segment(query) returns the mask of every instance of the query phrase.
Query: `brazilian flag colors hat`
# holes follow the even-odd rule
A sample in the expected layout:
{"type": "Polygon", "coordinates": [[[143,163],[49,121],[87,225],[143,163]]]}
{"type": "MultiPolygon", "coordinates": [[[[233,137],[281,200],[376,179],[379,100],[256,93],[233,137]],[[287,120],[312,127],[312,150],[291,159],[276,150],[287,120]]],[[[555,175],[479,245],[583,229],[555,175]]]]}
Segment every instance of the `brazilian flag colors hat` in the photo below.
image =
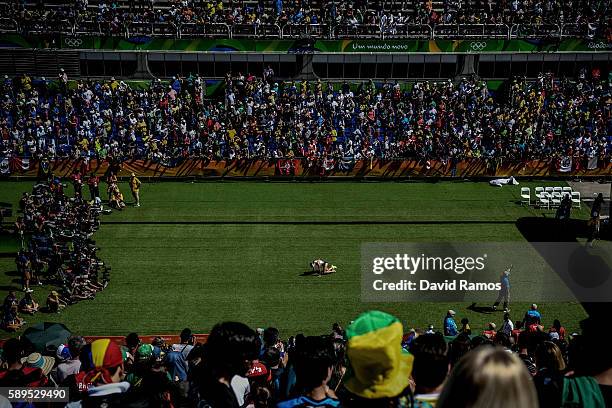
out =
{"type": "Polygon", "coordinates": [[[345,385],[350,392],[358,396],[368,399],[389,398],[398,396],[408,387],[413,365],[414,356],[402,350],[403,326],[399,320],[390,314],[379,311],[369,311],[360,315],[347,329],[349,368],[345,385]]]}

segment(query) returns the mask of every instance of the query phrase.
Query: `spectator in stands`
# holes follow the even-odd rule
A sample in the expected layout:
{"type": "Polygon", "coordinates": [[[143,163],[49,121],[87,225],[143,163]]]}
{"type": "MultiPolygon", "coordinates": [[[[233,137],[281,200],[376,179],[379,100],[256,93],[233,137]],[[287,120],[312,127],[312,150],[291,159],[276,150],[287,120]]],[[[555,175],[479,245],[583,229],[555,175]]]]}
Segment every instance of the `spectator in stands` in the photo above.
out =
{"type": "Polygon", "coordinates": [[[236,397],[230,386],[231,380],[235,375],[245,376],[254,361],[258,356],[259,345],[257,337],[254,331],[242,323],[230,322],[224,322],[213,327],[205,345],[205,355],[196,375],[200,400],[201,404],[209,404],[216,407],[239,408],[236,397]]]}
{"type": "Polygon", "coordinates": [[[23,360],[24,367],[35,368],[41,369],[43,374],[47,379],[55,364],[55,359],[52,357],[40,355],[42,354],[35,352],[28,355],[24,361],[23,360]]]}
{"type": "Polygon", "coordinates": [[[306,406],[329,407],[339,407],[340,403],[335,394],[327,385],[331,378],[333,370],[334,360],[334,354],[333,346],[330,340],[326,338],[313,336],[305,338],[296,358],[295,367],[297,378],[297,388],[300,392],[299,396],[283,402],[278,403],[277,408],[290,408],[306,406]]]}
{"type": "Polygon", "coordinates": [[[282,390],[281,378],[285,376],[285,366],[287,362],[287,355],[285,352],[281,352],[278,348],[273,346],[265,349],[264,354],[260,357],[260,361],[264,363],[270,374],[270,389],[272,392],[272,397],[277,401],[281,399],[284,390],[282,390]]]}
{"type": "Polygon", "coordinates": [[[456,323],[454,319],[455,314],[456,314],[454,310],[448,310],[448,311],[443,323],[444,333],[445,336],[455,336],[458,334],[457,327],[456,323]]]}
{"type": "Polygon", "coordinates": [[[510,314],[506,312],[503,317],[504,321],[501,329],[500,329],[502,333],[506,334],[507,336],[511,337],[514,329],[514,325],[511,319],[510,318],[510,314]]]}
{"type": "Polygon", "coordinates": [[[414,363],[412,377],[415,383],[414,400],[420,403],[426,403],[435,406],[444,383],[450,369],[450,362],[448,352],[448,346],[444,338],[440,333],[419,336],[415,339],[410,348],[410,352],[414,355],[414,363]]]}
{"type": "Polygon", "coordinates": [[[538,310],[538,306],[535,303],[531,305],[529,310],[525,314],[523,321],[523,325],[527,330],[534,331],[536,330],[536,326],[540,325],[541,321],[541,315],[538,310]]]}
{"type": "Polygon", "coordinates": [[[40,367],[27,366],[22,363],[22,359],[24,356],[25,347],[21,340],[13,338],[6,341],[3,347],[3,358],[6,363],[6,369],[0,371],[0,386],[5,387],[41,387],[46,385],[48,381],[47,378],[40,367]]]}
{"type": "Polygon", "coordinates": [[[264,376],[268,379],[271,379],[267,369],[264,364],[258,362],[254,362],[251,368],[247,373],[246,376],[236,375],[232,378],[230,385],[240,407],[245,406],[245,401],[247,401],[251,391],[250,378],[256,378],[259,376],[264,376]]]}
{"type": "Polygon", "coordinates": [[[125,376],[123,356],[120,347],[115,343],[109,339],[99,339],[92,342],[88,347],[90,355],[90,360],[83,366],[88,371],[81,371],[77,376],[77,383],[82,384],[81,389],[86,390],[82,400],[70,403],[65,406],[68,408],[75,408],[95,406],[97,407],[106,406],[120,406],[125,407],[138,406],[139,401],[134,401],[134,394],[127,394],[130,384],[123,380],[125,376]]]}
{"type": "Polygon", "coordinates": [[[414,357],[403,350],[401,345],[403,332],[403,326],[394,316],[378,311],[371,311],[361,314],[347,329],[347,354],[350,368],[347,373],[344,383],[346,391],[341,397],[342,407],[400,407],[409,404],[411,392],[409,383],[414,357]]]}
{"type": "MultiPolygon", "coordinates": [[[[119,158],[144,158],[169,165],[187,157],[219,159],[302,157],[314,171],[340,168],[348,162],[372,157],[417,159],[425,163],[431,159],[453,164],[467,158],[489,159],[493,167],[501,160],[525,160],[540,158],[559,160],[570,152],[578,166],[592,156],[604,161],[609,160],[612,146],[607,142],[605,121],[587,119],[605,117],[607,82],[600,78],[584,77],[575,82],[554,79],[532,83],[522,78],[511,81],[509,96],[489,95],[485,82],[472,78],[457,83],[417,83],[409,92],[402,92],[399,86],[366,84],[353,91],[344,87],[335,92],[329,83],[273,83],[260,78],[229,73],[224,96],[228,105],[219,104],[220,100],[201,100],[201,89],[188,85],[188,79],[176,77],[181,86],[168,92],[161,82],[153,81],[147,90],[134,90],[114,82],[79,82],[77,88],[49,97],[49,123],[59,122],[59,132],[42,129],[39,139],[46,141],[34,151],[28,148],[26,133],[39,132],[35,122],[26,120],[30,112],[13,97],[9,106],[0,106],[0,116],[8,118],[1,126],[10,139],[0,139],[0,149],[11,155],[26,156],[42,160],[59,157],[82,157],[113,161],[119,158]],[[64,122],[59,116],[61,100],[69,100],[75,108],[70,121],[64,122]],[[558,115],[559,109],[571,105],[568,115],[558,115]],[[154,106],[155,110],[148,117],[140,111],[154,106]],[[586,138],[579,129],[591,128],[586,138]],[[253,126],[235,126],[251,120],[253,126]],[[470,120],[473,115],[480,115],[481,121],[470,120]],[[298,106],[298,112],[289,111],[290,106],[298,106]],[[94,103],[100,110],[86,109],[94,103]],[[108,109],[116,102],[120,109],[108,109]],[[344,116],[338,120],[338,112],[344,112],[344,116]],[[588,118],[579,112],[589,112],[588,118]]],[[[35,89],[26,90],[14,82],[14,95],[23,93],[25,99],[37,97],[35,89]]]]}
{"type": "Polygon", "coordinates": [[[541,408],[554,406],[559,407],[559,398],[563,385],[563,379],[565,372],[566,365],[561,353],[560,348],[554,343],[550,341],[545,341],[537,346],[535,357],[536,365],[538,370],[534,378],[534,382],[538,395],[539,403],[541,408]]]}
{"type": "Polygon", "coordinates": [[[518,357],[522,360],[530,375],[535,376],[537,372],[537,368],[535,362],[535,360],[531,353],[529,347],[534,348],[531,344],[534,337],[533,332],[523,331],[518,337],[518,357]]]}
{"type": "Polygon", "coordinates": [[[495,338],[496,332],[496,324],[493,322],[491,322],[487,324],[487,326],[486,330],[483,331],[482,335],[487,338],[490,339],[491,339],[495,338]]]}
{"type": "Polygon", "coordinates": [[[491,347],[479,347],[466,355],[453,370],[447,381],[436,405],[437,408],[458,407],[515,407],[538,408],[538,401],[536,391],[527,371],[518,357],[501,348],[491,347]]]}
{"type": "Polygon", "coordinates": [[[472,348],[472,343],[468,334],[464,333],[461,333],[453,339],[449,344],[449,361],[452,368],[460,361],[463,356],[469,352],[472,348]]]}
{"type": "Polygon", "coordinates": [[[180,343],[172,345],[166,356],[166,362],[170,376],[174,382],[177,382],[179,387],[179,395],[183,398],[187,398],[189,391],[189,380],[188,376],[189,370],[189,362],[188,364],[190,353],[194,350],[195,338],[190,328],[184,328],[179,335],[180,343]]]}
{"type": "Polygon", "coordinates": [[[72,336],[68,339],[67,348],[69,352],[69,358],[57,365],[56,377],[59,384],[63,383],[69,376],[75,375],[80,371],[81,367],[80,355],[86,343],[83,337],[77,336],[72,336]]]}
{"type": "Polygon", "coordinates": [[[558,335],[559,340],[564,341],[565,339],[565,333],[566,331],[564,327],[563,327],[558,319],[554,319],[552,327],[549,329],[549,333],[557,333],[558,335]]]}
{"type": "Polygon", "coordinates": [[[464,333],[468,335],[471,335],[471,329],[470,327],[468,318],[462,318],[461,321],[462,326],[460,330],[460,333],[464,333]]]}
{"type": "Polygon", "coordinates": [[[129,353],[133,356],[135,355],[138,348],[141,344],[141,341],[137,333],[133,332],[128,334],[125,338],[125,345],[127,348],[129,353]]]}

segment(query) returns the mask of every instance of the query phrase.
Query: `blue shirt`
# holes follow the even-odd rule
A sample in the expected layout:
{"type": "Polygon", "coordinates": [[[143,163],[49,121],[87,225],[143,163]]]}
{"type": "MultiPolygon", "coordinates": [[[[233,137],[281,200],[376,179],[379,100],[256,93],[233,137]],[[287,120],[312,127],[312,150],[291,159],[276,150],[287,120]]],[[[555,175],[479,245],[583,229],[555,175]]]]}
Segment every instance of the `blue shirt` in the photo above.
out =
{"type": "Polygon", "coordinates": [[[340,401],[329,397],[319,401],[314,400],[309,398],[305,396],[301,396],[296,398],[282,402],[277,403],[277,408],[300,408],[323,407],[340,407],[340,401]]]}
{"type": "Polygon", "coordinates": [[[166,356],[166,362],[169,367],[169,374],[171,375],[173,382],[177,377],[179,381],[183,381],[187,380],[187,373],[189,366],[182,353],[178,351],[170,351],[166,356]]]}
{"type": "Polygon", "coordinates": [[[500,281],[501,283],[502,289],[509,289],[510,287],[509,279],[508,276],[504,275],[501,279],[500,281]]]}
{"type": "Polygon", "coordinates": [[[447,316],[444,321],[444,335],[449,336],[454,336],[458,334],[457,327],[456,323],[452,317],[448,316],[447,316]]]}

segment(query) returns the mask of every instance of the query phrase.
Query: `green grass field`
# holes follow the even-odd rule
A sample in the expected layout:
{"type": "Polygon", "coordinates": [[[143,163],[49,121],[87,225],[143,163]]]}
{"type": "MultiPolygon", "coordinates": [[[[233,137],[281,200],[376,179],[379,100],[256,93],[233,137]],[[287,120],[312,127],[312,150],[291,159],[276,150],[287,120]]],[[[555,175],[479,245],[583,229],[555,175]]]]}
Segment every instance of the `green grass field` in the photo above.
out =
{"type": "MultiPolygon", "coordinates": [[[[326,334],[334,321],[346,325],[362,311],[377,308],[396,314],[408,327],[423,327],[430,323],[439,329],[447,308],[456,309],[458,319],[468,316],[473,330],[480,332],[488,321],[502,322],[502,313],[480,314],[466,309],[469,304],[427,303],[361,303],[360,298],[360,247],[363,242],[497,241],[525,241],[514,223],[518,218],[552,216],[553,212],[522,207],[518,203],[520,186],[490,187],[487,183],[465,182],[418,183],[364,182],[295,183],[226,182],[172,182],[144,183],[141,192],[142,206],[103,216],[101,229],[95,235],[103,260],[112,267],[111,284],[96,299],[71,306],[59,315],[38,315],[27,322],[61,321],[75,332],[87,335],[124,335],[133,330],[141,334],[176,333],[186,326],[204,334],[216,323],[223,320],[238,320],[255,327],[276,326],[284,337],[297,333],[326,334]],[[328,259],[339,267],[339,273],[319,278],[301,275],[308,269],[308,262],[317,257],[328,259]]],[[[576,330],[585,313],[579,303],[540,304],[546,326],[558,317],[569,330],[576,330]]],[[[0,258],[0,293],[19,287],[14,258],[0,258]]],[[[22,192],[31,190],[32,182],[1,182],[0,201],[16,202],[22,192]]],[[[528,305],[513,303],[513,319],[521,318],[528,305]]],[[[33,296],[41,301],[47,296],[47,288],[40,288],[33,296]]],[[[587,218],[588,212],[575,210],[573,217],[587,218]]],[[[127,197],[130,191],[125,183],[120,186],[127,197]]],[[[532,187],[539,183],[522,183],[532,187]]]]}

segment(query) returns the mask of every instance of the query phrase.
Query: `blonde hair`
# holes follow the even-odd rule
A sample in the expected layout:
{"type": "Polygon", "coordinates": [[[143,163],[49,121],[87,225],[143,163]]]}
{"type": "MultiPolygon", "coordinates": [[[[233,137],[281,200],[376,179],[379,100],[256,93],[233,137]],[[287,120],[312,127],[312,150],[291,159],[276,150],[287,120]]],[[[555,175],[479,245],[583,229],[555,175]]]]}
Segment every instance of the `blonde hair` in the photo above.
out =
{"type": "Polygon", "coordinates": [[[538,401],[536,391],[526,366],[517,356],[502,348],[486,346],[482,346],[470,352],[455,366],[444,387],[436,407],[441,408],[512,408],[516,407],[527,408],[538,408],[538,401]]]}
{"type": "Polygon", "coordinates": [[[561,349],[554,343],[550,341],[545,341],[537,347],[535,355],[537,368],[547,368],[554,371],[561,371],[565,370],[566,366],[565,362],[562,355],[561,349]]]}

